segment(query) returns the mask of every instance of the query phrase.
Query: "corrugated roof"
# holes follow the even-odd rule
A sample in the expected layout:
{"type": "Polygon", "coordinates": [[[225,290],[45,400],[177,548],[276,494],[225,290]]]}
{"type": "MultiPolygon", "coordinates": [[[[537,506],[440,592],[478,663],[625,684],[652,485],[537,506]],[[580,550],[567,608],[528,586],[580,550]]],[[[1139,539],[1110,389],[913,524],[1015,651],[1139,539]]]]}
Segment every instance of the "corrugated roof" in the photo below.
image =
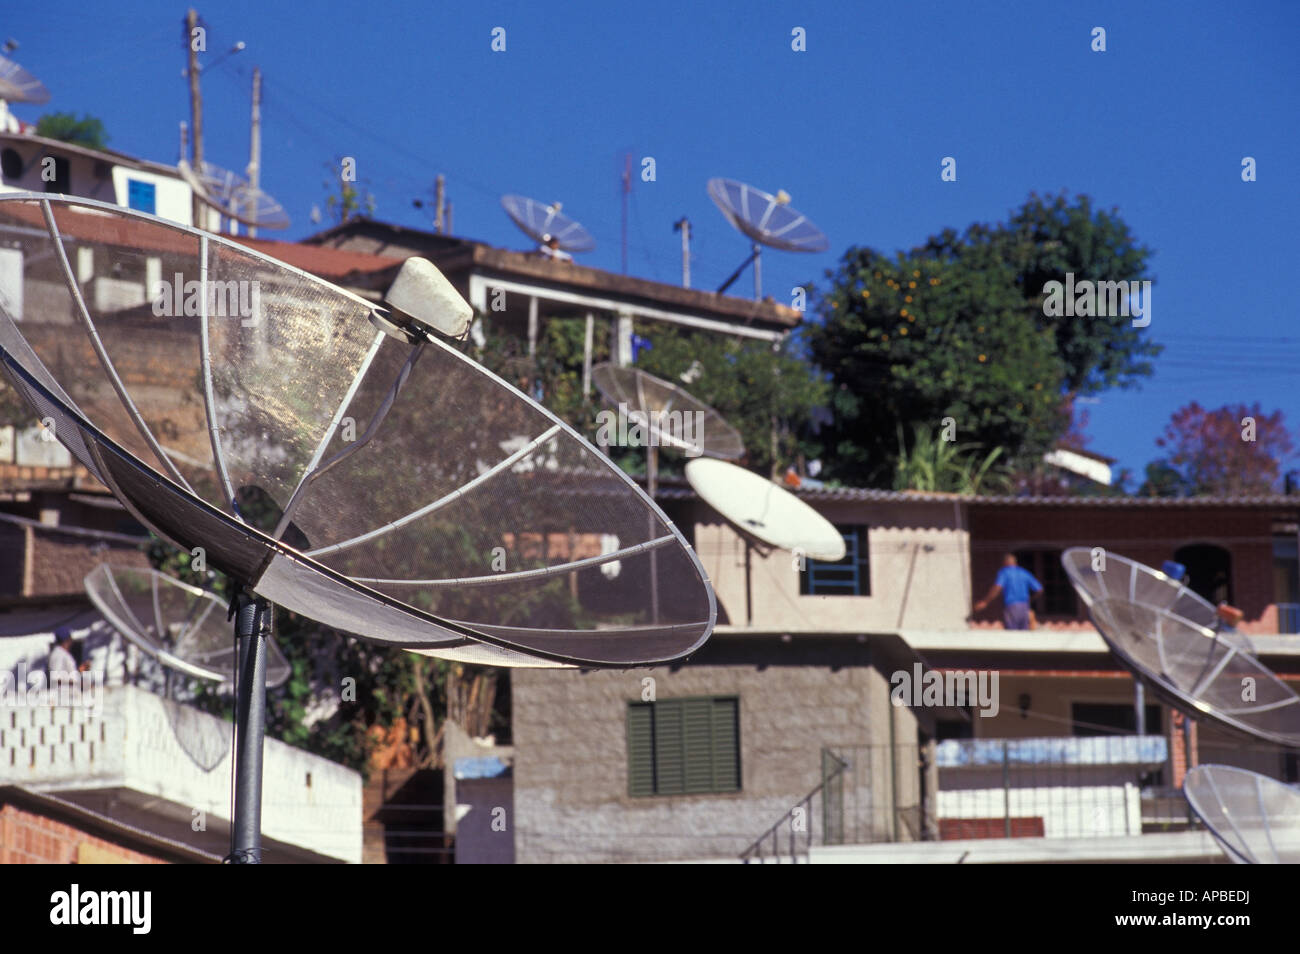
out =
{"type": "Polygon", "coordinates": [[[401,265],[403,259],[317,245],[310,245],[292,242],[250,238],[243,236],[222,236],[228,239],[280,260],[288,264],[321,277],[340,278],[353,274],[382,271],[401,265]]]}
{"type": "MultiPolygon", "coordinates": [[[[944,492],[900,491],[866,488],[814,488],[802,487],[792,491],[799,497],[808,501],[905,504],[912,503],[963,503],[969,506],[998,507],[1137,509],[1283,508],[1300,510],[1300,495],[1286,495],[1173,497],[1029,496],[997,495],[966,495],[944,492]]],[[[669,500],[697,499],[697,494],[684,482],[661,478],[657,496],[669,500]]]]}

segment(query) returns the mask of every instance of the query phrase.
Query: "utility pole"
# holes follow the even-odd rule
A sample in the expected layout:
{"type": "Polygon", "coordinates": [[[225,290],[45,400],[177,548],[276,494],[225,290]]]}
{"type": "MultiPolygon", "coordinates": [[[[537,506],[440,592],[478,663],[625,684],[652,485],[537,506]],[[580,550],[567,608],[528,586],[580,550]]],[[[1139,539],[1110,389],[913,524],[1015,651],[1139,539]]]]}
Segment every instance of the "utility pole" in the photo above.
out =
{"type": "MultiPolygon", "coordinates": [[[[254,67],[252,81],[252,103],[250,145],[250,160],[247,171],[250,188],[250,202],[256,203],[256,195],[260,186],[260,168],[261,146],[260,136],[261,118],[260,112],[261,94],[261,76],[260,67],[254,67]]],[[[256,237],[257,231],[256,226],[248,225],[247,232],[250,237],[256,237]]],[[[250,221],[257,208],[249,208],[250,221]]]]}
{"type": "Polygon", "coordinates": [[[446,207],[445,221],[447,234],[452,234],[454,230],[453,221],[453,204],[448,200],[446,207]]]}
{"type": "Polygon", "coordinates": [[[691,288],[689,247],[691,232],[691,225],[688,219],[684,217],[674,223],[674,230],[680,232],[682,236],[682,284],[684,288],[691,288]]]}
{"type": "Polygon", "coordinates": [[[444,234],[445,179],[444,174],[438,174],[435,181],[435,217],[434,224],[436,233],[444,234]]]}
{"type": "MultiPolygon", "coordinates": [[[[189,8],[186,18],[186,40],[188,52],[188,74],[191,110],[192,148],[193,153],[191,165],[195,175],[200,176],[203,160],[203,144],[202,103],[197,51],[195,47],[195,39],[198,26],[198,15],[195,9],[189,8]]],[[[198,196],[194,195],[192,199],[192,218],[194,227],[202,227],[200,223],[200,212],[205,208],[198,196]]]]}

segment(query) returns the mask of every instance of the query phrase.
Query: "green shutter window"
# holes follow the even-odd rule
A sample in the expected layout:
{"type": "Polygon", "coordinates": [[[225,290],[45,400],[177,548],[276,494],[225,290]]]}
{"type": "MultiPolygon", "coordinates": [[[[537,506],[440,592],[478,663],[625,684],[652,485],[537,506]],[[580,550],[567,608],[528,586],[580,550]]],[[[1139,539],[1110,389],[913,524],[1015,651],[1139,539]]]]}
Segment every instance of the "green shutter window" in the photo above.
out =
{"type": "Polygon", "coordinates": [[[629,794],[633,796],[732,792],[740,790],[738,699],[705,697],[663,700],[653,703],[629,703],[627,719],[629,794]]]}
{"type": "Polygon", "coordinates": [[[653,726],[653,705],[648,703],[639,704],[633,703],[628,707],[628,723],[629,794],[633,796],[654,795],[654,749],[653,726]]]}

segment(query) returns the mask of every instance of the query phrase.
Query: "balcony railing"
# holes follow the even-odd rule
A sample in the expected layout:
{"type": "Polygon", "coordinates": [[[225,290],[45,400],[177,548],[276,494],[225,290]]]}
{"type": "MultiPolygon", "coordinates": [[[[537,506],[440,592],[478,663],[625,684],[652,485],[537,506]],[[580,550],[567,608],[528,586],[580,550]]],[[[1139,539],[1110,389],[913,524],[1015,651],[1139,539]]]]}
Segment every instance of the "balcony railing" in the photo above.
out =
{"type": "Polygon", "coordinates": [[[1293,634],[1300,633],[1300,604],[1292,603],[1277,603],[1278,617],[1278,633],[1283,634],[1293,634]]]}

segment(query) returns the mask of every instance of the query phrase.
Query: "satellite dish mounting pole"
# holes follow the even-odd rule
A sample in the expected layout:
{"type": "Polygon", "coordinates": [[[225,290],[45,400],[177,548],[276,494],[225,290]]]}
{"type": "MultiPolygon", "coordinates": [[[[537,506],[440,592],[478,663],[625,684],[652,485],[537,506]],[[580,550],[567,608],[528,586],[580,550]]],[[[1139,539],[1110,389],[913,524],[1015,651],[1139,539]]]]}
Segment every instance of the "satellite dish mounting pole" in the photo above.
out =
{"type": "Polygon", "coordinates": [[[691,288],[690,261],[690,250],[691,224],[687,218],[683,217],[674,224],[674,229],[682,234],[682,287],[691,288]]]}
{"type": "Polygon", "coordinates": [[[235,799],[230,862],[234,863],[261,864],[261,822],[263,753],[266,716],[266,633],[270,620],[271,607],[264,599],[241,590],[232,601],[238,645],[238,670],[236,708],[235,799]]]}
{"type": "Polygon", "coordinates": [[[753,255],[754,297],[755,301],[761,301],[761,246],[755,242],[752,247],[753,255]]]}

